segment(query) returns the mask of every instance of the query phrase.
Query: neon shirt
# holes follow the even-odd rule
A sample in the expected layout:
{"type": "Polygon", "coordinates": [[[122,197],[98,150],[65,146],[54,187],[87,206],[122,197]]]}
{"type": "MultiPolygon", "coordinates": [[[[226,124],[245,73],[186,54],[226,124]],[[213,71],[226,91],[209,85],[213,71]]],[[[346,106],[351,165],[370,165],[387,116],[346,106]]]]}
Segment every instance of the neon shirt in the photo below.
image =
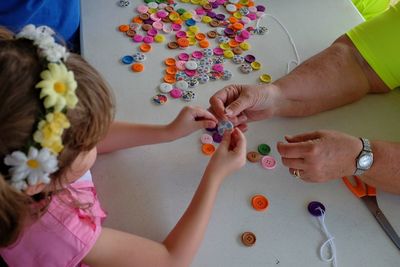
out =
{"type": "Polygon", "coordinates": [[[9,247],[0,250],[0,254],[8,265],[14,267],[33,267],[54,266],[65,267],[88,266],[80,263],[89,252],[94,245],[101,232],[101,222],[106,216],[100,206],[89,170],[85,175],[75,182],[71,184],[67,194],[57,195],[53,197],[49,206],[45,213],[36,221],[31,225],[27,227],[16,242],[9,247]],[[78,208],[69,203],[76,200],[86,207],[78,208]]]}
{"type": "Polygon", "coordinates": [[[368,20],[382,13],[388,9],[390,2],[390,0],[352,0],[353,3],[366,20],[368,20]]]}
{"type": "Polygon", "coordinates": [[[380,15],[357,26],[346,33],[364,58],[378,75],[390,89],[393,89],[400,86],[400,2],[380,15]]]}
{"type": "Polygon", "coordinates": [[[74,45],[76,50],[79,43],[80,6],[80,0],[2,0],[0,3],[0,25],[4,26],[15,32],[20,31],[26,24],[33,24],[37,26],[46,25],[52,28],[60,35],[61,35],[68,45],[74,45]]]}

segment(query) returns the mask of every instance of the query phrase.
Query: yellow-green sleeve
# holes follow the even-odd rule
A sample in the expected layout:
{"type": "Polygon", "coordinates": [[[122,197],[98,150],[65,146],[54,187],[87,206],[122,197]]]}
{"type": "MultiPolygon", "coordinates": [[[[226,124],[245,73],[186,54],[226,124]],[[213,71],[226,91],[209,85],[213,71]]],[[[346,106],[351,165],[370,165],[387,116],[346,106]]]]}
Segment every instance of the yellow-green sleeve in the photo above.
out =
{"type": "Polygon", "coordinates": [[[400,86],[400,2],[394,6],[391,7],[385,12],[378,16],[359,25],[347,32],[347,35],[352,41],[360,53],[378,75],[390,89],[393,89],[400,86]]]}

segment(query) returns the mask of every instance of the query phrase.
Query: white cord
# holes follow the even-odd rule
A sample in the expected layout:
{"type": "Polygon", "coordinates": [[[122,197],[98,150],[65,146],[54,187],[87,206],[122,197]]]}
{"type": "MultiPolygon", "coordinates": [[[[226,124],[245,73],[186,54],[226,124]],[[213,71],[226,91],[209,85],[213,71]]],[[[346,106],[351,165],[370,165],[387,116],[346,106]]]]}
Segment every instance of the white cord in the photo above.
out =
{"type": "Polygon", "coordinates": [[[321,212],[321,216],[318,216],[317,218],[320,224],[321,228],[327,239],[322,245],[319,252],[321,260],[325,262],[332,262],[332,267],[337,267],[337,260],[336,247],[334,242],[334,238],[329,232],[325,223],[325,211],[318,207],[317,209],[321,212]],[[330,248],[330,254],[332,256],[328,258],[324,256],[323,250],[324,251],[326,246],[328,246],[327,249],[330,248]]]}
{"type": "Polygon", "coordinates": [[[256,25],[256,29],[258,28],[261,21],[264,16],[268,16],[275,20],[284,30],[285,31],[294,50],[295,56],[296,56],[296,60],[292,60],[287,63],[287,74],[290,73],[292,64],[293,64],[296,66],[297,66],[301,63],[298,51],[294,41],[291,35],[287,29],[281,22],[280,20],[273,15],[271,14],[264,14],[257,20],[256,25]]]}

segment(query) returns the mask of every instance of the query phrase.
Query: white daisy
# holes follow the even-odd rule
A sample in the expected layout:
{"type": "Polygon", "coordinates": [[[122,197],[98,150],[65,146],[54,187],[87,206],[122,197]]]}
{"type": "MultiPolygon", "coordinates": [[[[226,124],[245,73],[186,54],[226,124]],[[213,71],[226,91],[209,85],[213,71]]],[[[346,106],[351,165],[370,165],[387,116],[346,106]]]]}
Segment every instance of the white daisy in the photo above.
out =
{"type": "Polygon", "coordinates": [[[49,184],[50,180],[49,175],[53,173],[58,170],[57,163],[57,159],[48,149],[44,148],[39,151],[39,150],[31,146],[27,155],[20,151],[15,151],[9,155],[5,156],[4,162],[6,165],[11,166],[9,172],[11,175],[11,183],[15,188],[19,190],[23,190],[27,188],[27,185],[35,185],[41,183],[49,184]]]}

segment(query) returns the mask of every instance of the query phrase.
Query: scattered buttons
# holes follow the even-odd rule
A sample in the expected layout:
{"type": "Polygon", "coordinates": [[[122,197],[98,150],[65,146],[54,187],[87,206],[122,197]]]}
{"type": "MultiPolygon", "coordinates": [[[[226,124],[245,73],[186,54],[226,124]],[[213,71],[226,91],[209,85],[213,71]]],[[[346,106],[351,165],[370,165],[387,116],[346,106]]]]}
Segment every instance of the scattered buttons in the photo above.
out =
{"type": "Polygon", "coordinates": [[[244,232],[241,236],[241,240],[244,245],[248,247],[249,247],[253,246],[256,242],[256,237],[254,233],[250,232],[244,232]]]}
{"type": "Polygon", "coordinates": [[[259,211],[264,211],[268,208],[269,204],[269,203],[266,197],[262,195],[254,195],[251,200],[252,207],[256,210],[259,211]]]}

